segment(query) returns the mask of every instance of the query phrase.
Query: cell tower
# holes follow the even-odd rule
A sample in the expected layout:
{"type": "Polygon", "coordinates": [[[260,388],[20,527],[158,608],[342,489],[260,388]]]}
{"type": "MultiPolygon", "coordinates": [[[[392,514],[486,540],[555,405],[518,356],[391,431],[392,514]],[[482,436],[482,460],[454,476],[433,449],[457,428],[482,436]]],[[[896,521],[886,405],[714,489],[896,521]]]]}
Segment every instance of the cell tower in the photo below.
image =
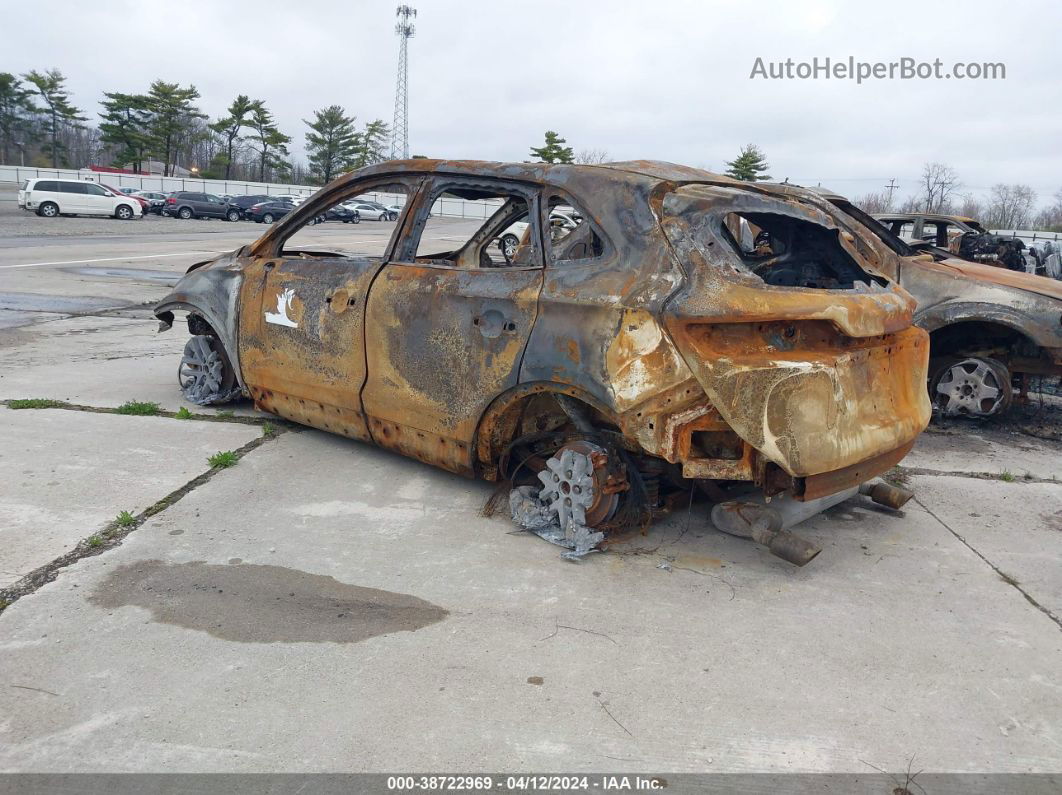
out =
{"type": "Polygon", "coordinates": [[[408,5],[399,5],[395,13],[399,20],[394,29],[400,40],[392,136],[391,159],[402,158],[409,159],[408,124],[408,63],[407,59],[408,41],[415,33],[415,27],[411,20],[417,16],[416,9],[408,5]]]}

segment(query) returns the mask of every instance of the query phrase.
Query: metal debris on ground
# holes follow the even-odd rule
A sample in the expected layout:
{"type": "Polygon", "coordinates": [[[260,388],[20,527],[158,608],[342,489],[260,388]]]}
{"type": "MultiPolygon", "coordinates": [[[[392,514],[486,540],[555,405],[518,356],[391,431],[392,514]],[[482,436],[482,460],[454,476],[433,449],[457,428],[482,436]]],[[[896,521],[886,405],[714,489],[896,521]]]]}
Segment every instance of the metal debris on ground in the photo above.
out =
{"type": "Polygon", "coordinates": [[[562,553],[562,557],[569,560],[575,560],[585,556],[597,546],[604,538],[603,532],[594,532],[569,516],[565,528],[561,527],[557,513],[539,498],[540,490],[532,486],[520,486],[510,491],[510,510],[513,521],[525,529],[554,544],[566,548],[567,552],[562,553]]]}

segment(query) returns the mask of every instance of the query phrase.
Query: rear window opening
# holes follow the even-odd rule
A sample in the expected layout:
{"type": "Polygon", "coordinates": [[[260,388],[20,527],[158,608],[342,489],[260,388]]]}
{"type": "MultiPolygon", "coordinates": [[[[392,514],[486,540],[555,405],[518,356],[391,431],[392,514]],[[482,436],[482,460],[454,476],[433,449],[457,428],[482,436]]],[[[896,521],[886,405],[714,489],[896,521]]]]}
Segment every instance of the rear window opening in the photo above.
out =
{"type": "Polygon", "coordinates": [[[825,289],[851,289],[858,283],[886,285],[886,280],[865,271],[841,245],[836,230],[788,215],[772,213],[729,213],[724,218],[723,229],[747,270],[771,286],[825,289]]]}

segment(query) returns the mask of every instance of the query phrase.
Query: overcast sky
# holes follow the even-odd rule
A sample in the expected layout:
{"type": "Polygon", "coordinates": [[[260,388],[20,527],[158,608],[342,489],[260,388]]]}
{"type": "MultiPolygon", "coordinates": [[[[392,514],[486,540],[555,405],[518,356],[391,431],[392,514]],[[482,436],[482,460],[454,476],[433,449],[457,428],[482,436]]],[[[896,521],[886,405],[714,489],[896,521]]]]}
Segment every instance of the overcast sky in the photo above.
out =
{"type": "MultiPolygon", "coordinates": [[[[559,131],[575,149],[605,149],[612,159],[663,159],[722,171],[744,143],[755,142],[767,153],[773,178],[828,186],[851,196],[878,189],[895,176],[903,196],[912,190],[925,161],[944,161],[956,169],[967,191],[982,194],[997,182],[1029,184],[1044,205],[1062,185],[1062,5],[1055,0],[1014,3],[967,1],[950,7],[924,2],[848,3],[831,0],[800,2],[645,2],[421,0],[410,50],[410,144],[414,155],[524,161],[547,128],[559,131]],[[894,61],[906,56],[925,61],[1004,62],[1006,80],[774,81],[749,78],[757,55],[767,61],[820,58],[894,61]]],[[[77,105],[95,115],[103,90],[144,91],[154,77],[198,87],[203,111],[217,118],[238,92],[266,100],[301,157],[305,124],[314,109],[338,103],[360,120],[392,119],[397,55],[393,2],[257,0],[253,2],[94,2],[55,0],[47,4],[21,3],[6,7],[2,71],[57,68],[67,75],[77,105]]]]}

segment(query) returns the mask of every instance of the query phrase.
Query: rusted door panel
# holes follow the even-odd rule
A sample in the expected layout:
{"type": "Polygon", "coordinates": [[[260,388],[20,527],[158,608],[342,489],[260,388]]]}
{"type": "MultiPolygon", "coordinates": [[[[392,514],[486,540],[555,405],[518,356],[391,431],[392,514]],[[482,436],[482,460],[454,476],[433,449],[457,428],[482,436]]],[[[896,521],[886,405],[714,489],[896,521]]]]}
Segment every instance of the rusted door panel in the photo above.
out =
{"type": "Polygon", "coordinates": [[[367,291],[383,262],[377,258],[291,259],[255,264],[248,269],[242,299],[240,350],[245,381],[256,403],[264,409],[299,422],[360,439],[370,439],[359,396],[365,380],[364,320],[367,291]]]}
{"type": "Polygon", "coordinates": [[[542,269],[461,269],[405,264],[388,264],[373,284],[366,313],[366,340],[368,375],[362,398],[374,440],[380,445],[457,472],[472,474],[472,444],[478,421],[490,402],[501,392],[516,385],[523,352],[535,322],[542,279],[542,269]]]}

